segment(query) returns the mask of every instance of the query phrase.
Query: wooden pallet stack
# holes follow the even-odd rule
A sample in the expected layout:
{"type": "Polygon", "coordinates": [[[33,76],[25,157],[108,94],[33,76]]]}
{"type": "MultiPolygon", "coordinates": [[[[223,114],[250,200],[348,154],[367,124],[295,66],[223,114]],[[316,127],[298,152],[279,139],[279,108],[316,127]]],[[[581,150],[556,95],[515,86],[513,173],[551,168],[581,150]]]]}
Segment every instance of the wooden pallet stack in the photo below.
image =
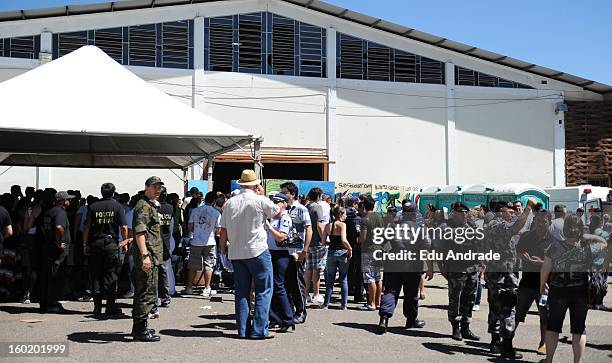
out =
{"type": "Polygon", "coordinates": [[[566,182],[568,186],[584,184],[591,184],[605,186],[611,186],[612,180],[612,101],[601,102],[567,101],[568,110],[565,114],[566,158],[566,182]]]}

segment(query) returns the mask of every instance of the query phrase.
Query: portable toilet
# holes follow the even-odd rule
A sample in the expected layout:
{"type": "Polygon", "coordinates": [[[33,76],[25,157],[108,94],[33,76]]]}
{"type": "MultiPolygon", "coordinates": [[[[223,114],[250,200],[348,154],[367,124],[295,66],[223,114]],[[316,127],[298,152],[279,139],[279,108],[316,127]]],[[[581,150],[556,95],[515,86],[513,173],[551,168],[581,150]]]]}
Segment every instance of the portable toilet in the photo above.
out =
{"type": "Polygon", "coordinates": [[[479,205],[482,206],[488,206],[489,198],[489,194],[494,191],[495,191],[495,187],[493,185],[483,184],[476,184],[464,189],[462,192],[462,200],[469,208],[473,208],[479,205]]]}
{"type": "Polygon", "coordinates": [[[418,203],[419,207],[419,211],[424,215],[427,211],[427,205],[432,204],[437,207],[438,205],[437,194],[441,189],[440,187],[435,186],[429,187],[424,189],[419,195],[419,201],[418,203]]]}
{"type": "Polygon", "coordinates": [[[462,187],[458,185],[448,185],[440,190],[437,194],[437,203],[438,201],[437,208],[442,209],[446,208],[449,210],[451,209],[451,205],[457,202],[461,202],[462,194],[461,196],[462,187]]]}
{"type": "Polygon", "coordinates": [[[544,208],[549,209],[549,203],[550,195],[545,191],[543,189],[533,185],[525,183],[511,183],[499,187],[496,191],[489,194],[489,200],[495,199],[501,201],[513,202],[519,200],[525,207],[528,199],[533,199],[537,202],[542,204],[544,208]]]}

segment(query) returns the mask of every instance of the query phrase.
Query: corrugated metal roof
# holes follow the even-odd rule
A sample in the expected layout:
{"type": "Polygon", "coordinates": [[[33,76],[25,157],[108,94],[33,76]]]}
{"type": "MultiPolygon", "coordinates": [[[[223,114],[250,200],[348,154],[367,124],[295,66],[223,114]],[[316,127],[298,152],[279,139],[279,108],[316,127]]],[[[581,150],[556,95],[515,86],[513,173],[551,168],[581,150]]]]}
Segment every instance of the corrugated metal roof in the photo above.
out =
{"type": "MultiPolygon", "coordinates": [[[[445,49],[468,55],[502,65],[578,86],[590,91],[602,94],[612,97],[612,86],[534,64],[444,38],[350,10],[317,0],[281,0],[287,2],[374,28],[433,45],[445,49]]],[[[50,17],[66,16],[137,9],[219,1],[228,1],[226,0],[128,0],[95,4],[73,5],[53,8],[0,12],[0,22],[50,17]]]]}

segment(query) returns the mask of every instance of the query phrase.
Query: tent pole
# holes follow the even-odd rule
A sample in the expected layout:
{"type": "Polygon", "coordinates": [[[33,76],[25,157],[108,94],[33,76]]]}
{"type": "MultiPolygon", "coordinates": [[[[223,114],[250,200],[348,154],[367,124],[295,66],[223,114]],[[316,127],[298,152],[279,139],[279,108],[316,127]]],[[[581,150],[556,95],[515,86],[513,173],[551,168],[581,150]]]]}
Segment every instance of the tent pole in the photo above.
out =
{"type": "Polygon", "coordinates": [[[183,173],[183,195],[186,195],[187,193],[188,184],[187,183],[187,168],[184,168],[182,169],[183,173]]]}
{"type": "Polygon", "coordinates": [[[254,155],[253,154],[254,160],[254,170],[256,175],[263,181],[263,177],[262,172],[263,166],[261,162],[261,143],[263,142],[263,138],[260,137],[258,138],[253,139],[254,145],[254,151],[253,149],[254,155]]]}
{"type": "Polygon", "coordinates": [[[208,160],[207,165],[207,169],[208,169],[207,173],[208,187],[208,191],[213,191],[213,177],[214,161],[214,157],[210,157],[208,160]]]}

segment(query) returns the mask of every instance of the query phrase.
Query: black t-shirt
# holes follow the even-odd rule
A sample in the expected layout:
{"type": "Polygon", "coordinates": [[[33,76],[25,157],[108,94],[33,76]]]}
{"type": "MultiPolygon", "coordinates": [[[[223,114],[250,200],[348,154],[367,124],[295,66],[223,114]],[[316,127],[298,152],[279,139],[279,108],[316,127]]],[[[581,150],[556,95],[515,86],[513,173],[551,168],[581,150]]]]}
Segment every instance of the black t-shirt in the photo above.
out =
{"type": "Polygon", "coordinates": [[[161,226],[160,227],[161,231],[161,235],[163,243],[163,257],[166,261],[170,256],[169,252],[170,246],[170,240],[172,232],[170,228],[171,221],[173,217],[174,209],[172,205],[167,203],[163,203],[158,210],[160,217],[161,226]]]}
{"type": "Polygon", "coordinates": [[[5,228],[12,225],[12,221],[9,212],[2,206],[0,206],[0,244],[3,242],[4,238],[4,234],[5,228]]]}
{"type": "MultiPolygon", "coordinates": [[[[517,253],[520,258],[525,251],[531,256],[535,256],[544,260],[546,250],[552,242],[552,236],[548,233],[543,237],[538,237],[537,232],[533,230],[527,232],[522,235],[517,245],[517,253]]],[[[534,289],[539,289],[540,283],[540,272],[541,266],[532,263],[523,259],[523,272],[519,286],[534,289]]]]}
{"type": "Polygon", "coordinates": [[[552,260],[552,271],[549,285],[556,287],[571,287],[586,286],[588,282],[588,273],[591,268],[593,258],[590,247],[588,243],[582,243],[577,246],[568,244],[564,241],[554,241],[546,251],[546,256],[552,260]]]}
{"type": "Polygon", "coordinates": [[[85,224],[90,227],[90,240],[94,240],[97,236],[106,235],[111,235],[116,239],[120,227],[127,225],[124,208],[115,200],[111,198],[106,198],[96,202],[89,206],[85,224]]]}
{"type": "Polygon", "coordinates": [[[70,232],[70,226],[66,212],[63,208],[58,206],[55,206],[45,212],[43,218],[43,227],[44,231],[45,241],[54,245],[57,243],[55,235],[55,226],[61,226],[64,228],[63,241],[59,241],[69,245],[71,241],[70,232]]]}

